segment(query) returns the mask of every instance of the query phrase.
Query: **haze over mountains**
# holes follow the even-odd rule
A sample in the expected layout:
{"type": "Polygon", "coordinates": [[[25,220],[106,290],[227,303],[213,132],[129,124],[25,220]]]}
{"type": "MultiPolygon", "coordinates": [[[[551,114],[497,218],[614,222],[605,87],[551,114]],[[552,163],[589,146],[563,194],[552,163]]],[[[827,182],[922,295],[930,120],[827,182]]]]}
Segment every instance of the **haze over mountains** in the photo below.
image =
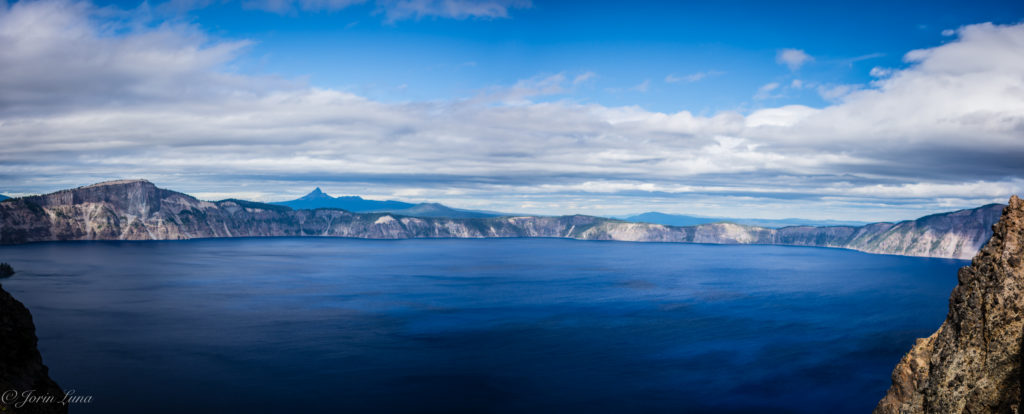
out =
{"type": "MultiPolygon", "coordinates": [[[[344,196],[334,197],[326,194],[318,186],[311,193],[294,200],[269,203],[286,206],[296,209],[336,208],[358,213],[375,212],[387,212],[399,215],[414,217],[453,218],[480,218],[518,215],[517,214],[470,210],[454,208],[438,203],[423,202],[417,204],[393,200],[371,200],[356,196],[344,196]]],[[[708,217],[656,212],[647,212],[640,214],[613,218],[634,222],[658,224],[673,226],[693,226],[721,222],[727,222],[751,226],[770,228],[778,228],[790,226],[863,226],[868,222],[833,220],[813,220],[796,218],[778,219],[735,218],[723,217],[708,217]]]]}
{"type": "Polygon", "coordinates": [[[622,218],[627,221],[650,223],[677,226],[691,226],[719,222],[729,222],[746,225],[770,228],[778,228],[790,226],[860,226],[868,224],[868,222],[835,220],[813,220],[796,218],[774,219],[735,218],[715,217],[707,217],[655,212],[648,212],[622,218]]]}
{"type": "Polygon", "coordinates": [[[422,203],[416,204],[390,200],[382,201],[364,199],[358,196],[347,196],[333,197],[323,192],[318,186],[310,193],[298,199],[287,201],[269,203],[271,204],[287,206],[297,210],[303,209],[336,208],[358,213],[371,212],[384,212],[413,217],[468,218],[496,217],[504,214],[479,211],[456,209],[437,203],[422,203]]]}
{"type": "Polygon", "coordinates": [[[646,242],[676,242],[730,244],[768,244],[846,248],[873,253],[970,259],[988,239],[1003,207],[999,204],[933,215],[897,223],[874,223],[863,226],[841,226],[821,227],[797,226],[775,229],[729,223],[713,223],[682,227],[632,222],[582,215],[550,217],[520,216],[473,218],[445,218],[413,217],[381,212],[359,213],[329,208],[295,210],[287,206],[231,199],[214,202],[202,201],[186,194],[159,188],[146,180],[119,180],[45,194],[0,201],[0,245],[45,241],[82,240],[167,240],[228,237],[323,236],[381,239],[440,238],[545,237],[646,242]]]}

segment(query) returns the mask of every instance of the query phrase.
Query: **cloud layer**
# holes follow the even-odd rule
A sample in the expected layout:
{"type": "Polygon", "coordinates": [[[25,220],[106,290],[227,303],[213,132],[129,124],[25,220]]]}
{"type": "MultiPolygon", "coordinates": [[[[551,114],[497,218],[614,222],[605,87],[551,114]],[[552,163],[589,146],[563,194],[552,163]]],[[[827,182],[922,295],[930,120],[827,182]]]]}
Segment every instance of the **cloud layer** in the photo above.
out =
{"type": "MultiPolygon", "coordinates": [[[[593,73],[542,75],[461,100],[396,103],[379,102],[346,92],[313,87],[300,82],[231,73],[230,62],[245,52],[249,42],[214,39],[193,25],[110,25],[100,10],[81,2],[19,2],[0,10],[0,58],[0,183],[0,192],[31,193],[122,177],[148,177],[163,186],[214,198],[233,196],[277,200],[301,194],[315,183],[329,192],[443,201],[460,206],[511,211],[614,214],[647,210],[771,217],[800,215],[810,218],[883,219],[999,201],[1024,188],[1024,27],[981,24],[961,28],[948,44],[906,53],[906,68],[892,69],[866,89],[845,91],[828,107],[789,106],[703,116],[688,112],[660,113],[633,106],[614,107],[568,101],[538,102],[533,97],[568,90],[597,76],[593,73]]],[[[809,59],[780,56],[779,61],[795,69],[809,59]]],[[[424,4],[460,5],[459,1],[424,4]]],[[[501,13],[485,8],[473,13],[501,13]]]]}

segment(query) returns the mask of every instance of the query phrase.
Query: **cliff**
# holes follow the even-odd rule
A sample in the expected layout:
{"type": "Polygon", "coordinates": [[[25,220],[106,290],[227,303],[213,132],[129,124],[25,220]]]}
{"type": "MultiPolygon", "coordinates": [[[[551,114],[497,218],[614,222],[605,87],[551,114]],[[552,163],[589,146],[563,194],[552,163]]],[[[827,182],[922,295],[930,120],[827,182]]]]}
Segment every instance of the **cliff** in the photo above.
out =
{"type": "Polygon", "coordinates": [[[1014,195],[1004,210],[991,238],[969,265],[958,272],[958,284],[951,294],[947,318],[937,331],[927,338],[919,339],[911,350],[898,364],[892,374],[893,385],[873,412],[878,413],[1018,413],[1021,405],[1022,347],[1024,340],[1024,222],[1024,203],[1014,195]]]}
{"type": "Polygon", "coordinates": [[[202,201],[185,194],[159,188],[145,180],[122,180],[102,183],[44,195],[11,199],[0,202],[0,244],[66,240],[152,240],[260,236],[328,236],[382,239],[423,238],[548,237],[596,240],[796,245],[847,248],[875,253],[958,258],[970,258],[989,236],[1001,205],[992,205],[898,223],[878,223],[862,226],[764,228],[730,223],[714,223],[685,227],[629,222],[589,216],[458,218],[411,217],[388,213],[355,213],[337,209],[293,210],[289,207],[238,200],[202,201]]]}
{"type": "Polygon", "coordinates": [[[0,412],[9,413],[68,413],[68,406],[60,403],[64,397],[63,391],[48,375],[48,368],[43,364],[41,356],[37,348],[37,339],[31,315],[27,309],[0,286],[0,394],[0,412]],[[34,389],[30,396],[23,393],[34,389]]]}

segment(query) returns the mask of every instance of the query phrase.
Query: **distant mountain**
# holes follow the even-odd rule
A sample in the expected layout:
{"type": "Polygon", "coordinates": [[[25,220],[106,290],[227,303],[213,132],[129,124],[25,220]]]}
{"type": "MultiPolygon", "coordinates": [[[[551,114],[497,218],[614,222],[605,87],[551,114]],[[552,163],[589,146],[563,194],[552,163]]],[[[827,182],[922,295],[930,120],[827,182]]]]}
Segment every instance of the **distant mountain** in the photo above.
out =
{"type": "Polygon", "coordinates": [[[648,223],[659,224],[673,226],[693,226],[697,225],[725,221],[720,219],[694,216],[669,214],[658,212],[648,212],[640,214],[620,218],[626,221],[648,223]]]}
{"type": "Polygon", "coordinates": [[[270,203],[277,205],[287,206],[297,210],[306,209],[329,208],[336,208],[358,213],[383,212],[412,217],[468,218],[496,217],[503,214],[452,208],[438,203],[425,203],[415,204],[391,200],[383,201],[364,199],[358,196],[351,196],[333,197],[325,193],[318,187],[305,196],[295,200],[270,203]]]}
{"type": "Polygon", "coordinates": [[[0,194],[0,201],[4,200],[10,198],[4,195],[0,194]]]}
{"type": "Polygon", "coordinates": [[[0,244],[15,244],[43,241],[83,240],[164,240],[229,237],[322,236],[379,239],[544,237],[590,240],[732,244],[766,244],[846,248],[873,253],[964,259],[972,257],[989,238],[1004,206],[995,204],[895,223],[874,223],[863,226],[834,226],[826,227],[794,226],[775,229],[729,223],[710,223],[684,227],[632,222],[580,215],[549,217],[525,216],[480,218],[442,218],[410,217],[385,213],[355,213],[338,209],[294,210],[290,207],[239,200],[203,201],[182,193],[159,188],[145,180],[122,180],[91,185],[44,195],[16,198],[0,203],[0,244]]]}
{"type": "Polygon", "coordinates": [[[814,220],[794,218],[778,219],[721,218],[670,214],[658,212],[649,212],[622,218],[627,221],[640,222],[676,226],[692,226],[710,223],[725,222],[769,228],[778,228],[792,226],[859,226],[869,224],[865,222],[833,220],[814,220]]]}
{"type": "Polygon", "coordinates": [[[323,192],[318,186],[310,193],[296,200],[269,203],[273,204],[287,206],[293,209],[337,208],[353,212],[385,211],[394,209],[396,210],[407,209],[415,206],[414,204],[390,200],[385,201],[371,200],[364,199],[358,196],[349,196],[333,197],[323,192]]]}
{"type": "Polygon", "coordinates": [[[374,211],[375,212],[386,212],[399,215],[414,217],[443,218],[474,218],[497,217],[501,213],[494,213],[468,210],[456,209],[437,203],[420,203],[408,208],[402,209],[386,209],[374,211]]]}

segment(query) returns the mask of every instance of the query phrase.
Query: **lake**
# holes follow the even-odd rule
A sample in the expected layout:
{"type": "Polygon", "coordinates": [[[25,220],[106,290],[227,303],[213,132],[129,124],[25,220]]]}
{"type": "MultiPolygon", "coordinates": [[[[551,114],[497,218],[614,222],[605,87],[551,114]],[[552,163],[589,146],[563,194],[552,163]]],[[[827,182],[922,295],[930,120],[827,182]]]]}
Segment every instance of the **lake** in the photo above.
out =
{"type": "Polygon", "coordinates": [[[328,238],[254,238],[155,242],[63,242],[1,247],[0,256],[19,272],[1,283],[33,313],[44,361],[61,387],[94,397],[92,403],[72,406],[71,413],[206,412],[591,412],[720,412],[868,413],[889,387],[891,370],[916,339],[931,334],[943,321],[958,269],[967,261],[888,256],[825,248],[576,241],[556,239],[416,240],[383,241],[328,238]]]}

